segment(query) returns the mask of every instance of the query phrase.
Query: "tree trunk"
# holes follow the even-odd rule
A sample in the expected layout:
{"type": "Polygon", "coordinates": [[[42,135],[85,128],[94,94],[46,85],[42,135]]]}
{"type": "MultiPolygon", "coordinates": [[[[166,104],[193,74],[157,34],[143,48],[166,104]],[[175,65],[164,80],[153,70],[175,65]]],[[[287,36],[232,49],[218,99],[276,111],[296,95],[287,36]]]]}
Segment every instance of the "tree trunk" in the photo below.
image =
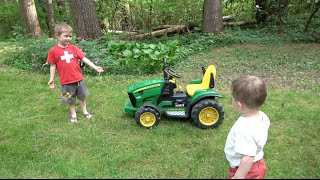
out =
{"type": "Polygon", "coordinates": [[[52,0],[47,0],[46,3],[47,7],[48,19],[49,33],[49,37],[53,37],[54,35],[54,25],[55,27],[54,22],[55,24],[54,19],[54,13],[52,4],[52,0]]]}
{"type": "Polygon", "coordinates": [[[117,28],[115,21],[116,12],[118,11],[118,6],[120,6],[120,0],[116,0],[115,2],[115,6],[111,14],[110,24],[108,29],[112,30],[116,30],[117,29],[116,26],[117,28]]]}
{"type": "Polygon", "coordinates": [[[24,28],[27,35],[31,35],[31,37],[38,38],[42,37],[41,36],[41,29],[40,27],[36,9],[35,5],[34,0],[19,0],[19,6],[20,10],[23,20],[24,28]]]}
{"type": "Polygon", "coordinates": [[[75,32],[78,39],[88,39],[86,38],[96,39],[100,38],[102,35],[100,28],[98,19],[96,13],[94,2],[93,0],[70,0],[70,5],[73,21],[74,19],[75,27],[75,32]]]}
{"type": "Polygon", "coordinates": [[[152,18],[153,14],[152,11],[153,13],[153,5],[152,0],[149,1],[151,1],[149,5],[149,14],[147,20],[147,27],[148,31],[152,32],[150,31],[152,31],[152,27],[153,21],[152,23],[153,16],[152,18]]]}
{"type": "Polygon", "coordinates": [[[221,0],[206,0],[204,1],[203,16],[203,32],[205,33],[216,34],[220,33],[223,29],[223,24],[222,9],[221,0]]]}
{"type": "Polygon", "coordinates": [[[305,26],[304,32],[305,31],[306,33],[308,30],[309,25],[311,21],[314,16],[318,11],[320,7],[320,0],[317,2],[317,3],[315,8],[311,14],[305,26]]]}
{"type": "Polygon", "coordinates": [[[213,21],[213,0],[206,0],[204,1],[203,14],[203,33],[213,33],[213,26],[214,28],[213,21]]]}
{"type": "Polygon", "coordinates": [[[221,0],[215,0],[214,3],[214,7],[213,5],[214,11],[214,15],[213,13],[214,19],[213,17],[214,21],[214,32],[217,33],[221,33],[219,32],[223,31],[224,26],[223,25],[222,7],[222,5],[221,0]]]}
{"type": "Polygon", "coordinates": [[[132,27],[132,21],[130,9],[130,5],[128,3],[124,3],[126,4],[122,5],[121,10],[122,17],[123,17],[121,21],[121,27],[122,31],[131,31],[132,27]]]}

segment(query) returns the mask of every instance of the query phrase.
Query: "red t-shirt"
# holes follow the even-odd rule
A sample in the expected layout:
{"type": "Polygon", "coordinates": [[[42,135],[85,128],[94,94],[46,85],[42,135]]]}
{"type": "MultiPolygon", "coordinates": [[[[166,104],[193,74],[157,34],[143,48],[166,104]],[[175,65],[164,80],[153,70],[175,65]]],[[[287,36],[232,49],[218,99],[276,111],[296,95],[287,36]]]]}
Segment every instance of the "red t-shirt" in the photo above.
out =
{"type": "Polygon", "coordinates": [[[51,48],[48,54],[47,61],[48,63],[55,64],[57,68],[60,81],[61,84],[68,84],[76,82],[83,80],[82,70],[81,69],[78,61],[80,58],[80,60],[84,58],[85,57],[85,53],[80,50],[79,48],[73,45],[69,44],[67,47],[63,48],[57,45],[51,48]]]}

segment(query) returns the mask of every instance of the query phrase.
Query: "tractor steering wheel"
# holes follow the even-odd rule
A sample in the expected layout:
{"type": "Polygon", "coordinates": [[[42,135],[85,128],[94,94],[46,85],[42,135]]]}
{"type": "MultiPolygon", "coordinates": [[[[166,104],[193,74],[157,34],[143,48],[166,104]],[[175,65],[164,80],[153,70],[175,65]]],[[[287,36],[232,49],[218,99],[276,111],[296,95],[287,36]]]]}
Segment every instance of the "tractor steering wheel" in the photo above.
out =
{"type": "Polygon", "coordinates": [[[176,78],[180,78],[181,76],[179,74],[172,70],[168,68],[164,68],[166,69],[164,71],[171,76],[176,78]]]}

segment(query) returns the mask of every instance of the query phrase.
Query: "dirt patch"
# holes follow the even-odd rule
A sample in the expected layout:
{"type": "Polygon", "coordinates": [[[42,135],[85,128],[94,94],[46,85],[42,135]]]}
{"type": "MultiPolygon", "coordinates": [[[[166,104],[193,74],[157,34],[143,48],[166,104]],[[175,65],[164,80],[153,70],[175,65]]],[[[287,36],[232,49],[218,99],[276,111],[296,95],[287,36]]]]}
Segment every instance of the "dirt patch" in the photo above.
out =
{"type": "Polygon", "coordinates": [[[0,64],[0,68],[8,68],[9,66],[4,64],[0,64]]]}

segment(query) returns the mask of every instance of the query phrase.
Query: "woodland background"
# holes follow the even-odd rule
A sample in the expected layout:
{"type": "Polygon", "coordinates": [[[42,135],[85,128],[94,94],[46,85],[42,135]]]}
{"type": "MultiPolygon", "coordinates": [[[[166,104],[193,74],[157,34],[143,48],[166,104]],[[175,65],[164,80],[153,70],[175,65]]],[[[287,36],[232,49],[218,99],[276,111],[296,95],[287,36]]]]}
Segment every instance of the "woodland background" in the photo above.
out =
{"type": "MultiPolygon", "coordinates": [[[[318,42],[320,22],[318,13],[320,2],[316,0],[223,0],[191,0],[185,1],[173,0],[57,0],[1,0],[0,15],[0,39],[7,41],[18,41],[24,43],[24,48],[19,48],[19,53],[6,59],[6,64],[28,70],[48,73],[48,66],[44,66],[48,50],[56,43],[53,32],[54,24],[60,22],[66,22],[74,28],[74,42],[87,53],[88,57],[98,65],[108,68],[108,73],[133,74],[148,74],[161,71],[164,57],[171,66],[192,54],[203,50],[209,47],[217,47],[232,44],[251,42],[258,43],[269,34],[274,36],[267,41],[273,42],[275,38],[290,42],[318,42]],[[238,37],[246,37],[245,40],[238,37]]],[[[91,69],[87,68],[84,73],[94,73],[91,69]]]]}
{"type": "Polygon", "coordinates": [[[223,149],[228,132],[239,114],[232,109],[230,90],[231,82],[241,75],[256,75],[262,77],[268,85],[268,96],[262,110],[267,113],[271,121],[270,131],[265,149],[265,155],[268,171],[266,178],[275,179],[320,179],[319,133],[320,107],[320,22],[319,12],[320,1],[314,0],[118,0],[0,0],[0,177],[8,179],[31,178],[108,178],[113,179],[158,178],[225,179],[228,166],[223,149]],[[216,87],[223,97],[218,99],[225,109],[225,118],[219,128],[204,131],[197,128],[188,120],[161,118],[160,125],[150,131],[138,126],[133,117],[126,115],[123,111],[124,102],[128,100],[127,89],[133,83],[153,78],[163,77],[162,71],[163,59],[167,59],[170,66],[183,77],[178,81],[183,86],[191,80],[202,76],[201,66],[215,65],[217,69],[216,87]],[[92,121],[86,121],[80,117],[77,124],[69,123],[68,106],[62,106],[59,100],[60,88],[52,90],[47,86],[49,75],[49,67],[46,63],[47,53],[57,42],[52,33],[53,25],[59,22],[68,22],[74,29],[73,43],[79,46],[86,53],[88,58],[105,69],[104,73],[100,76],[90,68],[82,67],[91,96],[87,100],[89,108],[93,115],[92,121]]]}

